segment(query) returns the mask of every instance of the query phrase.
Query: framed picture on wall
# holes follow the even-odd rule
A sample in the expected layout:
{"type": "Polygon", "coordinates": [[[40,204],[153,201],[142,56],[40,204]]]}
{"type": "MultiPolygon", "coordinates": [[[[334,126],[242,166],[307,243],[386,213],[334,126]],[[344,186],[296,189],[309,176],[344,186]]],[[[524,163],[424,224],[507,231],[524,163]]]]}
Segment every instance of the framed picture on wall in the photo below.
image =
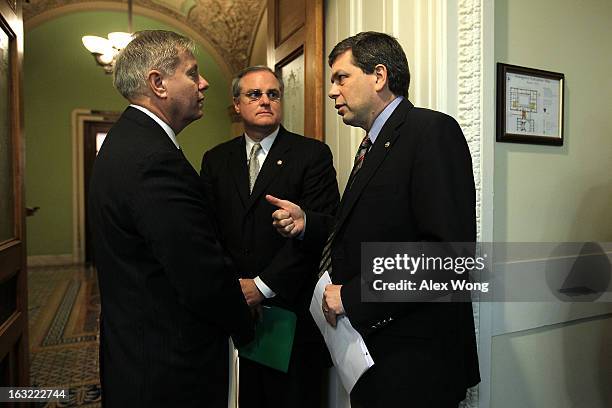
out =
{"type": "Polygon", "coordinates": [[[497,128],[496,141],[503,142],[554,145],[563,146],[563,124],[564,74],[530,68],[498,63],[497,68],[497,128]]]}
{"type": "Polygon", "coordinates": [[[290,131],[300,134],[304,134],[304,122],[305,116],[304,101],[305,93],[304,82],[305,78],[304,71],[304,54],[301,49],[299,52],[293,54],[275,66],[282,79],[284,84],[284,92],[282,101],[283,107],[283,126],[290,131]]]}

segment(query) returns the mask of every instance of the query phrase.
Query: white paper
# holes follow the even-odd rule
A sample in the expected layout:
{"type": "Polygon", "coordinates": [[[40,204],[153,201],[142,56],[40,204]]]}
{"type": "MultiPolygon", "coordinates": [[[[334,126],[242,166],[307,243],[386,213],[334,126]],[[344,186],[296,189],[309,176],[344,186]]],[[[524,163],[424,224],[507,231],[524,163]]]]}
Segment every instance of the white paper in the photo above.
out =
{"type": "Polygon", "coordinates": [[[322,303],[325,286],[332,283],[327,270],[320,278],[315,288],[310,305],[310,311],[318,327],[322,334],[330,353],[334,365],[337,371],[344,388],[350,393],[357,381],[368,369],[374,365],[374,362],[361,335],[353,328],[348,318],[343,315],[338,317],[337,325],[334,329],[326,320],[322,311],[322,303]]]}

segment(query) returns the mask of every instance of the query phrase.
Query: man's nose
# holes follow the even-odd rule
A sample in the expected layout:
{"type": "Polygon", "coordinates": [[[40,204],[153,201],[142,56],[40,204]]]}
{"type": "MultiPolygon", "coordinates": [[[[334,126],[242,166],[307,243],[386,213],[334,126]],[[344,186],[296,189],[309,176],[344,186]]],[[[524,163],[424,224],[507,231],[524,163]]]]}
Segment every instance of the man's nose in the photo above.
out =
{"type": "Polygon", "coordinates": [[[199,89],[204,90],[208,89],[209,88],[209,84],[207,80],[203,77],[200,74],[199,79],[199,89]]]}
{"type": "Polygon", "coordinates": [[[332,99],[336,99],[339,95],[338,88],[336,84],[334,83],[332,83],[328,92],[328,96],[332,99]]]}
{"type": "Polygon", "coordinates": [[[260,105],[270,105],[271,102],[269,97],[267,93],[262,93],[262,95],[259,100],[260,105]]]}

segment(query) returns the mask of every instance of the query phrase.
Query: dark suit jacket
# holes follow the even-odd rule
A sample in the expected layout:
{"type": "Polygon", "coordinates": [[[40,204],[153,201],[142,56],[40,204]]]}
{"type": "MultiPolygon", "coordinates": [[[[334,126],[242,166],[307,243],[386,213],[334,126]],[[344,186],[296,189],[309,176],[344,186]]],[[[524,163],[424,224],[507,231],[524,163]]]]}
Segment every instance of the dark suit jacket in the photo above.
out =
{"type": "MultiPolygon", "coordinates": [[[[416,108],[405,99],[398,106],[383,127],[350,188],[345,191],[335,220],[307,211],[306,240],[321,241],[335,221],[336,235],[332,245],[332,281],[343,285],[341,293],[344,308],[353,326],[363,335],[375,361],[400,360],[409,356],[400,352],[401,348],[419,347],[418,359],[405,361],[406,369],[399,372],[388,371],[380,364],[376,365],[377,379],[373,383],[382,387],[392,376],[404,378],[406,387],[423,385],[415,378],[431,376],[430,386],[438,393],[453,393],[459,395],[468,387],[476,384],[479,379],[471,303],[362,303],[360,299],[360,251],[362,242],[407,242],[430,241],[465,242],[475,241],[475,191],[470,153],[460,128],[453,118],[438,112],[416,108]],[[422,348],[415,339],[426,339],[422,348]]],[[[421,388],[414,395],[428,393],[421,388]]]]}
{"type": "Polygon", "coordinates": [[[197,406],[205,395],[211,406],[226,406],[228,389],[228,338],[230,334],[239,342],[248,342],[252,337],[252,320],[237,279],[222,251],[202,183],[192,167],[158,124],[139,110],[129,107],[110,131],[95,162],[90,185],[89,214],[94,235],[95,257],[100,286],[102,308],[101,321],[101,376],[104,404],[110,407],[197,406]]]}
{"type": "Polygon", "coordinates": [[[310,252],[303,251],[300,240],[288,240],[279,235],[272,226],[271,214],[277,209],[264,200],[266,194],[289,200],[329,216],[335,213],[339,199],[338,189],[330,150],[324,143],[289,132],[281,127],[257,178],[252,194],[249,195],[247,160],[244,135],[217,146],[203,155],[201,175],[215,200],[215,209],[224,247],[228,250],[242,277],[253,278],[257,276],[276,293],[276,297],[265,300],[264,304],[277,305],[294,311],[298,317],[295,342],[299,343],[321,339],[308,310],[317,275],[321,246],[310,252]]]}

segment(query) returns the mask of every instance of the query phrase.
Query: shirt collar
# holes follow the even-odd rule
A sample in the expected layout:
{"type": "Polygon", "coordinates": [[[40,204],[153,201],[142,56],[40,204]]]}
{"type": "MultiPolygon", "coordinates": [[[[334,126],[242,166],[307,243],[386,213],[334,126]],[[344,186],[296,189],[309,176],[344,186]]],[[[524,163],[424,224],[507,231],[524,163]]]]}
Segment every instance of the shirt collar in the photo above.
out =
{"type": "MultiPolygon", "coordinates": [[[[274,131],[265,137],[259,142],[262,148],[264,154],[267,155],[273,144],[280,130],[280,126],[274,131]]],[[[248,157],[253,146],[256,142],[248,136],[246,132],[244,133],[245,137],[247,156],[248,157]]]]}
{"type": "Polygon", "coordinates": [[[129,106],[137,109],[144,113],[151,118],[162,127],[162,128],[171,140],[174,145],[175,145],[177,149],[180,149],[175,133],[169,125],[163,121],[156,115],[146,108],[139,105],[131,104],[129,106]]]}
{"type": "Polygon", "coordinates": [[[384,110],[378,115],[373,124],[368,134],[371,141],[373,144],[378,136],[378,135],[386,122],[400,103],[404,99],[403,96],[399,96],[386,106],[384,110]]]}

